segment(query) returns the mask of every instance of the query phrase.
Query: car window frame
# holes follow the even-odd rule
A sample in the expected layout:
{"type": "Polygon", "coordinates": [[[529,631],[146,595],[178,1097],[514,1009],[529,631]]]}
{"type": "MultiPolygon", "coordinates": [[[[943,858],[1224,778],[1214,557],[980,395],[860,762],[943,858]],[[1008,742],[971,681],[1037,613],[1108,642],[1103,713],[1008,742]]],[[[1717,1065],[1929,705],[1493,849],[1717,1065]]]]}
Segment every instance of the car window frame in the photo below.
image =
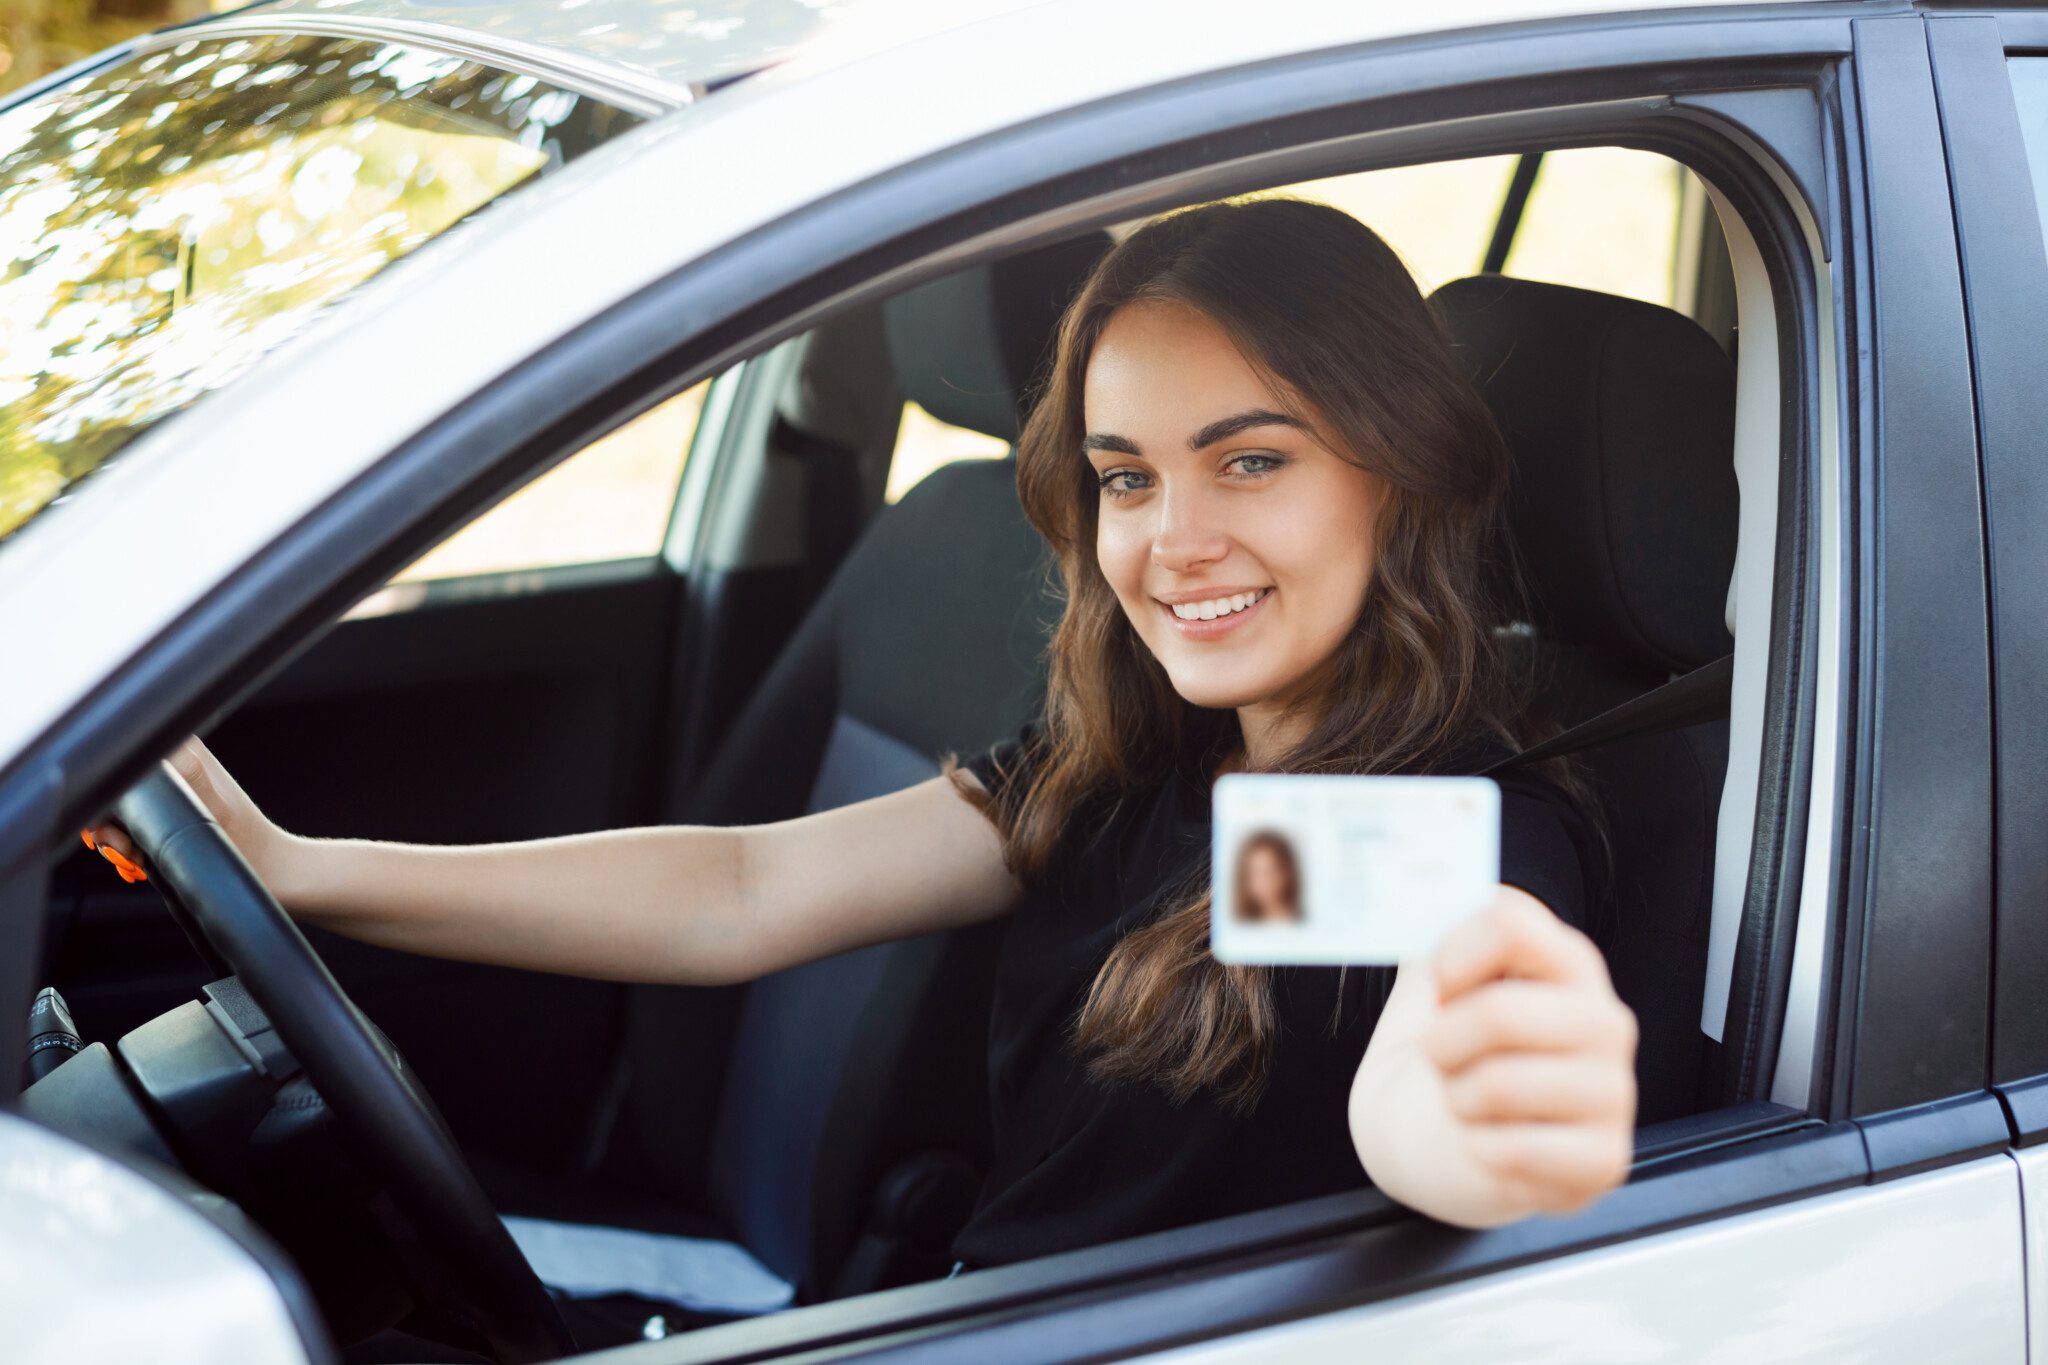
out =
{"type": "MultiPolygon", "coordinates": [[[[1142,182],[1161,206],[1183,198],[1197,170],[1211,174],[1232,147],[1277,134],[1305,145],[1333,119],[1356,122],[1365,103],[1392,125],[1450,117],[1479,99],[1544,102],[1615,86],[1670,91],[1652,80],[1707,80],[1716,100],[1654,115],[1698,125],[1686,134],[1739,159],[1739,135],[1769,145],[1770,110],[1741,88],[1758,63],[1818,91],[1856,48],[1848,15],[1556,22],[1505,34],[1394,42],[1228,72],[1076,113],[1114,130],[1131,155],[1093,162],[1072,127],[1022,130],[1005,145],[973,147],[946,164],[922,163],[684,269],[465,404],[389,458],[380,481],[324,508],[306,541],[252,565],[238,600],[182,623],[121,686],[177,683],[173,665],[199,647],[253,659],[271,640],[300,638],[319,622],[281,583],[296,561],[404,506],[386,541],[412,536],[503,471],[542,459],[564,430],[587,432],[616,416],[625,394],[678,386],[804,329],[817,313],[1000,250],[1130,214],[1100,208],[1101,199],[1142,182]],[[1225,86],[1273,102],[1265,123],[1238,109],[1223,145],[1188,146],[1184,121],[1225,86]],[[677,297],[751,276],[752,290],[683,342],[667,332],[677,297]],[[1289,112],[1281,91],[1301,95],[1303,68],[1341,77],[1350,95],[1289,112]],[[935,183],[964,200],[955,211],[905,219],[904,191],[930,194],[935,183]],[[1711,124],[1745,110],[1755,116],[1744,133],[1711,124]],[[988,222],[1025,222],[1006,241],[986,232],[988,222]],[[506,420],[539,404],[536,423],[506,420]],[[981,188],[963,189],[971,165],[981,188]]],[[[1367,1191],[1056,1258],[684,1337],[661,1360],[756,1358],[763,1350],[862,1345],[880,1331],[966,1331],[1021,1304],[1100,1304],[1100,1286],[1124,1280],[1133,1312],[1134,1330],[1186,1332],[1195,1306],[1208,1332],[1265,1319],[1391,1294],[1869,1179],[1872,1161],[1864,1133],[1842,1111],[1815,1116],[1754,1104],[1702,1115],[1645,1152],[1646,1175],[1582,1215],[1460,1236],[1447,1256],[1446,1231],[1367,1191]],[[1205,1279],[1210,1292],[1190,1302],[1181,1291],[1205,1279]]],[[[233,670],[175,691],[160,733],[182,732],[207,709],[231,703],[239,679],[233,670]]],[[[1795,498],[1784,514],[1800,525],[1815,448],[1808,431],[1811,404],[1788,403],[1795,498]]],[[[141,727],[86,713],[64,732],[76,753],[117,740],[132,756],[141,727]]],[[[391,560],[390,544],[353,547],[349,570],[328,569],[327,602],[391,560]]],[[[1783,676],[1810,693],[1809,638],[1797,633],[1773,640],[1783,676]]],[[[1784,601],[1807,604],[1817,580],[1809,557],[1781,553],[1784,601]]],[[[1779,726],[1787,752],[1811,754],[1812,700],[1804,694],[1779,726]]],[[[1804,821],[1786,818],[1772,835],[1787,853],[1771,876],[1798,882],[1804,821]]],[[[1945,1161],[1952,1108],[1912,1124],[1928,1161],[1945,1161]]],[[[1792,164],[1831,172],[1819,195],[1860,168],[1794,148],[1792,164]]],[[[1810,339],[1784,348],[1800,394],[1812,392],[1810,339]]],[[[116,783],[133,757],[102,754],[101,783],[116,783]]],[[[1611,142],[1616,129],[1580,124],[1578,136],[1611,142]]],[[[1815,187],[1777,184],[1759,194],[1789,198],[1815,187]]],[[[1852,878],[1828,912],[1857,901],[1852,878]]],[[[1660,151],[1650,130],[1631,123],[1631,134],[1660,151]]],[[[1836,107],[1834,115],[1853,128],[1857,110],[1836,107]]]]}
{"type": "Polygon", "coordinates": [[[1854,19],[1864,188],[1851,205],[1864,215],[1851,239],[1864,261],[1850,305],[1860,317],[1862,398],[1852,405],[1864,498],[1853,552],[1858,558],[1857,733],[1868,758],[1856,772],[1847,865],[1853,906],[1838,953],[1845,973],[1834,1022],[1838,1063],[1828,1083],[1833,1110],[1871,1124],[1905,1120],[1919,1107],[1972,1096],[1977,1122],[1987,1124],[1995,1109],[1983,1087],[1988,1054],[1990,885],[1990,705],[1981,510],[1959,266],[1924,20],[1918,14],[1854,19]],[[1924,779],[1965,758],[1973,780],[1945,788],[1924,779]],[[1924,1021],[1931,1016],[1953,1022],[1932,1050],[1924,1021]]]}

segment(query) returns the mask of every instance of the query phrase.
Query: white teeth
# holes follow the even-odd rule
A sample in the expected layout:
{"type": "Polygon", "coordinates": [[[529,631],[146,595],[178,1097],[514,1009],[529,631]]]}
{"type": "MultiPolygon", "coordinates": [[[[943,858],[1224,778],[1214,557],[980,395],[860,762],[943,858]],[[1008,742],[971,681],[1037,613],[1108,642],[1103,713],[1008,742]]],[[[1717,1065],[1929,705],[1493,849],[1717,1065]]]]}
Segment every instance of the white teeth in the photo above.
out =
{"type": "Polygon", "coordinates": [[[1211,620],[1243,610],[1261,600],[1268,590],[1262,590],[1194,603],[1175,604],[1171,608],[1176,617],[1183,620],[1211,620]]]}

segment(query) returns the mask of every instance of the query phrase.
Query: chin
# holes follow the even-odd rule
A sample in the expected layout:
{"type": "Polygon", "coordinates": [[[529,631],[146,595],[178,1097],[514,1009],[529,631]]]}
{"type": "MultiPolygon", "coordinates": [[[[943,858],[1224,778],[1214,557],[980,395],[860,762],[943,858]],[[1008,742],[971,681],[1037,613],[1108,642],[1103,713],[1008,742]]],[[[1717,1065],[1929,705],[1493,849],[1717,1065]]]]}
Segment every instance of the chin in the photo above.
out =
{"type": "Polygon", "coordinates": [[[1206,670],[1195,674],[1177,673],[1168,669],[1169,679],[1178,695],[1189,704],[1207,709],[1232,710],[1262,702],[1279,692],[1279,685],[1272,679],[1250,679],[1218,675],[1206,670]]]}

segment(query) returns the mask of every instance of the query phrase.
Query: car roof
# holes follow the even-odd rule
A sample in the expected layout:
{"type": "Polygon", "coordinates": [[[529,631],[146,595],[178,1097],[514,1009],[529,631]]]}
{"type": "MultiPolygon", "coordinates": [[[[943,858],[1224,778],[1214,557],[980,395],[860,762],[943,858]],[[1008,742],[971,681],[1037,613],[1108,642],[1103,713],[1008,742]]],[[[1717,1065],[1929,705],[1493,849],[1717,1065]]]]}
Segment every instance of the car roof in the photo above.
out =
{"type": "MultiPolygon", "coordinates": [[[[475,49],[541,75],[581,70],[673,106],[691,101],[727,81],[799,59],[809,69],[820,69],[1008,12],[1035,7],[1044,0],[262,0],[196,26],[312,31],[418,41],[437,46],[475,49]]],[[[1426,28],[1437,30],[1613,10],[1610,0],[1448,0],[1432,7],[1426,28]]],[[[1357,25],[1365,38],[1375,30],[1406,31],[1415,25],[1390,13],[1396,6],[1360,5],[1357,25]]],[[[1633,0],[1625,8],[1650,11],[1739,3],[1745,0],[1633,0]]],[[[1182,22],[1207,16],[1198,4],[1172,16],[1182,22]]]]}
{"type": "MultiPolygon", "coordinates": [[[[573,328],[678,270],[822,199],[950,148],[1120,94],[1299,53],[1476,27],[1668,9],[1758,8],[1754,0],[1648,5],[1641,0],[1462,0],[1442,8],[1278,0],[1218,8],[1189,24],[1184,0],[963,0],[936,7],[898,6],[895,24],[802,40],[780,63],[616,139],[395,263],[335,303],[234,382],[144,433],[111,463],[0,545],[0,639],[36,641],[36,667],[0,671],[0,772],[133,655],[253,557],[417,433],[573,328]],[[77,602],[122,604],[81,622],[77,602]],[[22,591],[23,583],[64,584],[63,591],[22,591]],[[370,393],[378,402],[336,402],[338,396],[370,393]],[[279,432],[290,432],[289,458],[279,458],[279,432]]],[[[187,36],[230,21],[246,30],[318,6],[320,0],[283,0],[176,30],[187,36]]],[[[363,21],[372,5],[407,10],[406,0],[335,0],[329,11],[363,21]]],[[[726,13],[756,0],[714,0],[696,13],[726,13]]],[[[490,9],[439,1],[420,10],[490,9]]]]}
{"type": "Polygon", "coordinates": [[[473,52],[540,75],[586,74],[602,84],[632,89],[670,108],[690,102],[723,83],[801,57],[847,61],[891,43],[913,40],[994,14],[1029,7],[1036,0],[668,0],[265,0],[192,27],[207,29],[316,32],[422,43],[473,52]]]}

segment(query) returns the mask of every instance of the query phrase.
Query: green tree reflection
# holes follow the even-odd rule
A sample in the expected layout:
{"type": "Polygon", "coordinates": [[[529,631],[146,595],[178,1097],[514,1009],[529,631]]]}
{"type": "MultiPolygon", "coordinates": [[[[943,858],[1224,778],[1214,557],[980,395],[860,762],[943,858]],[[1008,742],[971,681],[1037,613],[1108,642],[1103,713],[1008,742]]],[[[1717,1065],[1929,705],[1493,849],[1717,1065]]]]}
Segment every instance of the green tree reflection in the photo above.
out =
{"type": "Polygon", "coordinates": [[[295,36],[189,41],[139,57],[0,115],[0,538],[12,532],[150,425],[232,379],[326,302],[508,190],[630,125],[631,117],[538,80],[422,48],[326,37],[295,36]]]}

